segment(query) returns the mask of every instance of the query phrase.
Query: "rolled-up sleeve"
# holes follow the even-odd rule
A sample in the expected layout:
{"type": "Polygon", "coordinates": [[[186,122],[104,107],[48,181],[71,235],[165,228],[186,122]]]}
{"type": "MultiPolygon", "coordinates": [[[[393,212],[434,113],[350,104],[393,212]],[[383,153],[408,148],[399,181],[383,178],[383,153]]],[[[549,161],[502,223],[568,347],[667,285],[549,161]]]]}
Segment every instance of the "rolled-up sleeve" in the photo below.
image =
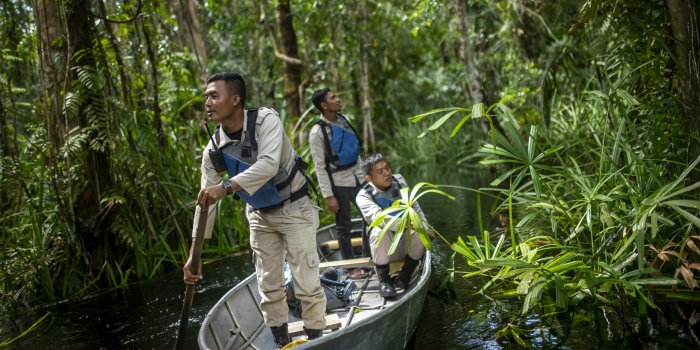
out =
{"type": "Polygon", "coordinates": [[[310,150],[316,173],[319,186],[321,190],[323,197],[326,198],[333,196],[333,193],[329,175],[326,169],[325,158],[325,142],[319,125],[315,125],[312,129],[309,135],[309,140],[310,150]]]}

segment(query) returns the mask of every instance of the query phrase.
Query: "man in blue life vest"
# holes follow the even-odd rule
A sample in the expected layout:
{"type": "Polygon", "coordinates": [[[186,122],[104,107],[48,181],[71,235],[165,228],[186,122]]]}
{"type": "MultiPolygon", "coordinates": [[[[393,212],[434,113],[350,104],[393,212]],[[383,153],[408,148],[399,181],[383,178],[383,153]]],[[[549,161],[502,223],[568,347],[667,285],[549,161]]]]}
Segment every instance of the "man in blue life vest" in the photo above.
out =
{"type": "MultiPolygon", "coordinates": [[[[309,339],[321,338],[325,325],[325,294],[320,285],[319,272],[319,261],[316,245],[316,230],[319,224],[318,209],[309,198],[305,170],[307,166],[294,151],[276,111],[266,108],[244,110],[246,88],[242,75],[233,73],[220,73],[208,78],[205,94],[207,114],[212,122],[218,122],[218,127],[203,152],[201,168],[201,187],[196,204],[209,207],[206,231],[206,238],[210,238],[216,214],[216,202],[229,193],[247,202],[246,211],[250,227],[250,244],[253,251],[263,315],[266,325],[271,328],[276,346],[280,348],[289,343],[288,326],[288,309],[285,292],[284,262],[286,257],[292,272],[297,297],[302,302],[304,327],[309,339]],[[221,181],[224,174],[228,174],[228,179],[221,181]]],[[[198,275],[190,274],[191,254],[183,270],[185,283],[191,284],[202,278],[200,265],[198,275]]]]}
{"type": "MultiPolygon", "coordinates": [[[[403,235],[393,255],[388,255],[389,248],[393,242],[395,227],[391,227],[392,231],[387,232],[377,246],[379,234],[384,226],[392,219],[388,216],[379,227],[370,228],[369,237],[372,259],[375,263],[380,282],[380,296],[387,298],[396,297],[396,289],[407,289],[412,273],[425,253],[425,247],[415,230],[411,229],[411,255],[409,253],[407,236],[403,235]],[[390,262],[402,259],[406,260],[396,280],[392,281],[389,275],[390,262]]],[[[400,189],[408,186],[406,180],[399,174],[393,174],[391,169],[381,154],[372,154],[361,161],[361,167],[367,182],[358,193],[356,200],[363,217],[368,224],[372,223],[381,213],[385,209],[391,206],[395,200],[400,199],[400,189]]],[[[412,207],[419,215],[432,239],[436,236],[429,226],[421,209],[417,202],[412,207]]],[[[398,221],[392,225],[397,226],[398,221]]]]}
{"type": "MultiPolygon", "coordinates": [[[[347,118],[338,112],[341,110],[341,103],[337,95],[327,88],[315,91],[312,97],[313,104],[321,113],[321,117],[313,127],[309,136],[310,149],[322,195],[326,200],[328,207],[335,215],[339,247],[344,260],[353,259],[354,253],[351,241],[351,206],[364,179],[359,165],[361,144],[357,134],[347,118]]],[[[349,274],[350,278],[357,277],[361,272],[357,269],[352,269],[349,274]]]]}

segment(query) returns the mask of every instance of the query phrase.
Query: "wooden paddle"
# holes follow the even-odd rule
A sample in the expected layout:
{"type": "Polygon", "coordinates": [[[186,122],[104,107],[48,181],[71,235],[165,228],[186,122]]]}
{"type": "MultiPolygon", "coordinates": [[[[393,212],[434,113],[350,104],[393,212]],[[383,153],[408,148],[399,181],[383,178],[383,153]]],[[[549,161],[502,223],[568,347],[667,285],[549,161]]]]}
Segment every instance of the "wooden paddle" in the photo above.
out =
{"type": "MultiPolygon", "coordinates": [[[[204,207],[196,206],[194,220],[197,225],[196,229],[195,244],[192,252],[190,270],[193,275],[197,274],[201,258],[201,254],[206,228],[208,213],[208,208],[204,207]]],[[[194,292],[196,284],[186,285],[186,291],[175,348],[177,350],[182,350],[184,346],[186,332],[188,324],[194,292]]]]}

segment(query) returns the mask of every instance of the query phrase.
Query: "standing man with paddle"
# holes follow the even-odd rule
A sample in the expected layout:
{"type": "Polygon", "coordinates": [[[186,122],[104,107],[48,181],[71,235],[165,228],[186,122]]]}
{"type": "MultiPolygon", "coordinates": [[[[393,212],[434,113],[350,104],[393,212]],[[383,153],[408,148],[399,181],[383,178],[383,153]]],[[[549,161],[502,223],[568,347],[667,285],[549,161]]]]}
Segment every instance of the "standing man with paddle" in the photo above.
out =
{"type": "MultiPolygon", "coordinates": [[[[294,151],[276,111],[266,108],[244,110],[246,91],[244,79],[240,74],[220,73],[208,78],[205,94],[207,114],[211,121],[218,123],[216,131],[203,152],[202,165],[201,187],[196,204],[209,209],[206,224],[206,238],[210,238],[216,213],[216,202],[228,194],[233,194],[247,203],[246,210],[250,228],[250,243],[253,251],[261,301],[261,307],[266,326],[270,327],[277,347],[281,348],[290,341],[288,333],[288,307],[286,303],[284,269],[285,255],[291,268],[297,297],[302,302],[304,327],[309,339],[321,338],[325,325],[325,295],[320,285],[318,268],[319,262],[316,246],[316,230],[319,224],[318,210],[309,197],[307,178],[304,172],[308,166],[294,151]],[[226,172],[229,179],[220,181],[226,172]]],[[[202,279],[201,264],[196,275],[190,272],[191,257],[183,268],[185,284],[193,284],[202,279]]]]}

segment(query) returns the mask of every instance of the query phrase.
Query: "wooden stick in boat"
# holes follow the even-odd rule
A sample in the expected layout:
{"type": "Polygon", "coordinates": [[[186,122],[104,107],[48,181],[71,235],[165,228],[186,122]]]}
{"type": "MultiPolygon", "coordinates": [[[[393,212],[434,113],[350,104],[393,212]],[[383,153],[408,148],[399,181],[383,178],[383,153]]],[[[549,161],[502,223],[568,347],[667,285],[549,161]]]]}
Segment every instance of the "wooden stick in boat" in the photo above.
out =
{"type": "MultiPolygon", "coordinates": [[[[195,216],[194,220],[197,224],[195,240],[195,244],[192,252],[190,270],[193,275],[197,274],[201,259],[201,254],[205,233],[208,214],[208,207],[195,206],[195,216]]],[[[184,346],[186,332],[188,324],[196,282],[191,285],[186,285],[186,290],[176,343],[175,350],[182,350],[184,346]]]]}

